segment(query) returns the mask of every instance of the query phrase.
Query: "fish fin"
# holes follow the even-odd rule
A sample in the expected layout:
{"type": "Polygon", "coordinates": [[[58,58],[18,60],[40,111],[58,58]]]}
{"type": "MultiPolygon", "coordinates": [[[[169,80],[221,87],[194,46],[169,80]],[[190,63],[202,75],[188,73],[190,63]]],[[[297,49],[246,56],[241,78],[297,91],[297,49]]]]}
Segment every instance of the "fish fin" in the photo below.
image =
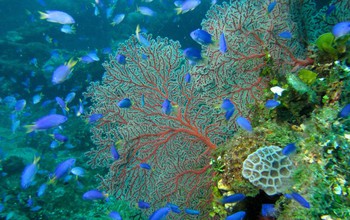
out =
{"type": "Polygon", "coordinates": [[[41,158],[39,155],[38,157],[34,156],[33,164],[37,164],[40,160],[41,158]]]}
{"type": "Polygon", "coordinates": [[[51,178],[50,176],[48,183],[47,181],[47,185],[55,185],[57,182],[57,180],[55,176],[51,178]]]}
{"type": "Polygon", "coordinates": [[[35,125],[24,125],[26,126],[22,126],[26,129],[26,133],[30,133],[35,130],[35,125]]]}
{"type": "Polygon", "coordinates": [[[104,192],[102,192],[102,193],[104,197],[106,202],[109,202],[110,201],[109,194],[104,192]]]}
{"type": "Polygon", "coordinates": [[[37,12],[40,14],[40,19],[47,19],[48,18],[48,14],[40,11],[37,12]]]}
{"type": "Polygon", "coordinates": [[[175,9],[175,10],[177,14],[178,15],[182,13],[182,8],[180,7],[176,8],[175,9]]]}
{"type": "Polygon", "coordinates": [[[69,68],[71,68],[75,66],[79,60],[75,60],[74,58],[71,58],[68,62],[67,64],[69,68]]]}
{"type": "Polygon", "coordinates": [[[211,40],[213,41],[208,45],[212,50],[217,50],[220,46],[219,45],[219,41],[215,40],[211,40]]]}

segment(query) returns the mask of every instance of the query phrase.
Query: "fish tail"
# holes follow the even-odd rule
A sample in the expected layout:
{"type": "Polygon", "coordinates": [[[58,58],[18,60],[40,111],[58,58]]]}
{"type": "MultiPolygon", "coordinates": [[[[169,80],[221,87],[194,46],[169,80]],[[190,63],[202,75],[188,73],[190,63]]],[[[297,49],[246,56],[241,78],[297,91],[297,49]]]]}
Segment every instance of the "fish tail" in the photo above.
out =
{"type": "Polygon", "coordinates": [[[76,33],[76,29],[74,25],[72,25],[71,28],[72,33],[75,34],[76,33]]]}
{"type": "Polygon", "coordinates": [[[140,42],[140,37],[139,33],[141,32],[139,24],[138,24],[136,28],[136,32],[135,30],[137,40],[140,42]]]}
{"type": "Polygon", "coordinates": [[[79,60],[76,60],[72,57],[68,62],[68,64],[67,64],[69,68],[70,69],[76,65],[78,61],[79,60]]]}
{"type": "Polygon", "coordinates": [[[37,164],[40,160],[41,159],[40,156],[36,157],[35,155],[34,157],[33,164],[37,164]]]}
{"type": "MultiPolygon", "coordinates": [[[[118,146],[120,146],[121,145],[123,140],[121,139],[117,141],[116,141],[114,145],[116,149],[117,148],[118,150],[118,146]]],[[[113,147],[113,146],[112,145],[112,147],[113,147]]]]}
{"type": "Polygon", "coordinates": [[[135,30],[136,34],[137,34],[141,32],[140,25],[138,24],[136,28],[136,32],[135,30]]]}
{"type": "Polygon", "coordinates": [[[218,103],[214,105],[213,108],[216,109],[221,109],[221,104],[218,103]]]}
{"type": "Polygon", "coordinates": [[[24,128],[26,129],[26,133],[29,133],[35,130],[35,125],[25,125],[24,128]]]}
{"type": "Polygon", "coordinates": [[[182,13],[182,8],[180,7],[176,8],[175,9],[175,10],[177,14],[178,15],[182,13]]]}
{"type": "Polygon", "coordinates": [[[54,176],[52,177],[50,177],[48,182],[46,183],[49,185],[55,185],[57,181],[56,177],[54,176]]]}
{"type": "Polygon", "coordinates": [[[40,19],[47,19],[48,18],[48,14],[40,11],[37,12],[40,14],[40,19]]]}
{"type": "Polygon", "coordinates": [[[103,191],[103,195],[106,199],[109,198],[109,194],[104,192],[103,191]]]}
{"type": "Polygon", "coordinates": [[[217,48],[220,48],[219,41],[215,40],[211,40],[213,41],[208,45],[212,50],[217,50],[217,48]]]}

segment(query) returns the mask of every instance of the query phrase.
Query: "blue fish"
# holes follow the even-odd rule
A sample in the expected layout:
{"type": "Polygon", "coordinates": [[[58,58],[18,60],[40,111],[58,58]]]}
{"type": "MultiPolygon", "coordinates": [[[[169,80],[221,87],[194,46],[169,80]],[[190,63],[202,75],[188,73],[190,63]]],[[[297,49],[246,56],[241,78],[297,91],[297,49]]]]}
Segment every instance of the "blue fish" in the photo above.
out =
{"type": "Polygon", "coordinates": [[[59,97],[57,97],[55,98],[57,103],[61,108],[63,112],[69,111],[69,107],[68,109],[67,105],[63,99],[59,97]]]}
{"type": "Polygon", "coordinates": [[[82,63],[88,64],[96,61],[91,57],[92,56],[86,55],[82,57],[79,59],[82,63]]]}
{"type": "Polygon", "coordinates": [[[262,204],[261,215],[264,217],[274,217],[275,215],[276,209],[275,211],[274,204],[262,204]]]}
{"type": "Polygon", "coordinates": [[[326,17],[328,17],[336,8],[334,4],[333,4],[329,5],[329,7],[327,9],[326,13],[326,17]]]}
{"type": "Polygon", "coordinates": [[[132,105],[131,100],[129,98],[125,98],[123,99],[120,101],[119,101],[117,105],[119,106],[117,107],[124,108],[130,108],[132,105]]]}
{"type": "Polygon", "coordinates": [[[68,141],[68,137],[65,136],[61,134],[57,133],[53,134],[54,139],[60,142],[67,142],[68,141]]]}
{"type": "Polygon", "coordinates": [[[295,192],[294,192],[290,194],[292,198],[296,201],[302,206],[306,208],[310,208],[310,205],[308,201],[299,194],[295,192]]]}
{"type": "Polygon", "coordinates": [[[350,112],[350,104],[346,104],[348,105],[344,106],[342,110],[340,111],[339,116],[343,118],[345,118],[349,116],[350,112]]]}
{"type": "Polygon", "coordinates": [[[108,216],[113,220],[122,220],[122,218],[120,214],[119,213],[115,211],[111,211],[108,216]]]}
{"type": "Polygon", "coordinates": [[[21,185],[22,189],[27,189],[32,183],[38,170],[38,165],[37,165],[40,159],[41,158],[34,158],[34,162],[26,166],[22,173],[21,178],[21,185]]]}
{"type": "Polygon", "coordinates": [[[54,85],[59,84],[65,81],[70,75],[72,71],[72,68],[76,65],[77,61],[72,59],[71,58],[68,62],[68,63],[63,64],[56,68],[52,76],[52,82],[54,85]]]}
{"type": "Polygon", "coordinates": [[[139,25],[137,25],[136,30],[136,37],[139,43],[145,47],[149,47],[150,46],[150,42],[144,37],[139,33],[141,33],[141,29],[139,25]]]}
{"type": "Polygon", "coordinates": [[[55,181],[65,176],[69,171],[75,163],[77,159],[71,158],[64,161],[57,165],[57,167],[55,169],[54,173],[51,178],[49,182],[50,183],[55,183],[55,181]]]}
{"type": "Polygon", "coordinates": [[[235,110],[236,109],[231,109],[233,110],[226,111],[225,116],[226,121],[228,121],[232,116],[235,110]]]}
{"type": "Polygon", "coordinates": [[[79,99],[79,106],[76,112],[76,116],[78,117],[81,116],[84,112],[84,105],[81,99],[79,99]]]}
{"type": "Polygon", "coordinates": [[[71,173],[76,176],[76,179],[78,179],[78,177],[84,177],[85,175],[85,170],[81,167],[74,167],[70,170],[70,174],[71,173]]]}
{"type": "Polygon", "coordinates": [[[184,53],[184,55],[188,60],[196,62],[197,61],[198,61],[202,60],[201,51],[195,48],[186,48],[183,53],[184,53]]]}
{"type": "Polygon", "coordinates": [[[39,11],[40,17],[40,19],[45,19],[49,22],[57,23],[62,24],[71,24],[75,23],[75,20],[70,15],[65,12],[61,11],[56,11],[48,10],[50,11],[46,11],[46,13],[42,12],[39,11]]]}
{"type": "Polygon", "coordinates": [[[15,105],[15,111],[17,111],[18,112],[23,110],[26,105],[26,100],[24,99],[20,99],[22,100],[18,100],[15,105]]]}
{"type": "Polygon", "coordinates": [[[171,103],[168,99],[164,99],[166,100],[162,103],[162,112],[167,115],[170,115],[171,111],[172,111],[172,107],[171,103]]]}
{"type": "Polygon", "coordinates": [[[138,207],[141,209],[146,209],[150,208],[150,204],[146,202],[142,201],[144,200],[139,200],[138,203],[138,207]]]}
{"type": "Polygon", "coordinates": [[[296,150],[296,148],[295,143],[291,143],[287,145],[282,149],[282,154],[287,156],[295,152],[296,150]]]}
{"type": "Polygon", "coordinates": [[[50,148],[53,149],[57,148],[59,145],[59,143],[55,140],[53,140],[50,145],[50,148]]]}
{"type": "Polygon", "coordinates": [[[288,193],[284,194],[285,198],[290,199],[294,198],[290,195],[292,194],[286,194],[288,193]]]}
{"type": "Polygon", "coordinates": [[[27,201],[27,207],[32,207],[34,203],[34,201],[32,197],[30,195],[27,201]]]}
{"type": "Polygon", "coordinates": [[[229,216],[227,216],[225,220],[241,220],[245,217],[246,213],[247,212],[242,211],[238,211],[240,212],[237,212],[229,216]]]}
{"type": "Polygon", "coordinates": [[[32,125],[26,125],[25,128],[27,129],[27,133],[38,130],[46,130],[57,126],[67,121],[68,118],[64,116],[56,114],[52,114],[43,117],[39,119],[32,125]]]}
{"type": "Polygon", "coordinates": [[[86,200],[102,200],[106,199],[107,201],[108,195],[109,194],[106,194],[98,190],[94,189],[88,191],[83,194],[83,199],[86,200]]]}
{"type": "Polygon", "coordinates": [[[108,54],[112,53],[112,49],[109,47],[105,47],[107,48],[102,48],[102,54],[108,54]]]}
{"type": "Polygon", "coordinates": [[[185,82],[188,83],[190,83],[191,79],[191,77],[190,73],[187,73],[184,78],[185,78],[185,82]]]}
{"type": "Polygon", "coordinates": [[[33,96],[32,101],[33,99],[33,104],[36,104],[40,102],[42,98],[43,95],[40,93],[41,94],[37,94],[33,96]]]}
{"type": "Polygon", "coordinates": [[[187,209],[187,208],[183,211],[186,211],[184,212],[190,215],[199,215],[200,213],[200,211],[192,209],[187,209]]]}
{"type": "Polygon", "coordinates": [[[38,205],[33,207],[32,208],[31,206],[30,211],[34,212],[39,211],[42,207],[38,205]]]}
{"type": "Polygon", "coordinates": [[[37,196],[39,197],[43,196],[47,188],[47,184],[45,183],[43,183],[39,188],[37,192],[37,196]]]}
{"type": "Polygon", "coordinates": [[[67,95],[64,101],[66,102],[64,103],[68,103],[73,102],[71,101],[75,98],[76,94],[75,92],[71,92],[68,94],[67,95]]]}
{"type": "Polygon", "coordinates": [[[275,7],[277,3],[278,2],[274,1],[270,3],[267,8],[268,14],[272,12],[275,7]]]}
{"type": "Polygon", "coordinates": [[[103,118],[103,114],[95,113],[89,116],[89,123],[94,123],[98,121],[99,119],[103,118]]]}
{"type": "Polygon", "coordinates": [[[156,12],[151,9],[151,8],[144,6],[140,6],[137,8],[137,12],[138,11],[143,15],[148,16],[152,16],[150,17],[155,16],[156,16],[156,12]]]}
{"type": "Polygon", "coordinates": [[[285,32],[282,32],[278,35],[282,38],[287,39],[291,39],[292,38],[292,34],[288,31],[283,31],[285,32]]]}
{"type": "MultiPolygon", "coordinates": [[[[47,107],[48,105],[52,103],[52,100],[47,100],[43,102],[41,106],[43,107],[47,107]]],[[[36,101],[35,102],[39,100],[35,100],[34,100],[34,96],[33,98],[33,103],[34,105],[34,101],[36,101]]],[[[36,98],[39,96],[35,96],[36,98]]],[[[40,100],[39,101],[40,103],[40,100]]]]}
{"type": "Polygon", "coordinates": [[[253,132],[251,131],[253,130],[251,125],[249,121],[245,118],[240,116],[240,117],[237,118],[236,121],[239,126],[243,129],[249,132],[253,132]]]}
{"type": "Polygon", "coordinates": [[[219,49],[222,54],[223,54],[227,52],[227,46],[225,37],[224,32],[222,32],[219,39],[219,49]]]}
{"type": "Polygon", "coordinates": [[[123,21],[125,17],[125,14],[116,14],[112,20],[112,21],[111,25],[113,26],[117,25],[123,21]]]}
{"type": "Polygon", "coordinates": [[[125,56],[121,54],[117,54],[116,58],[115,58],[118,63],[123,65],[126,64],[126,57],[125,56]]]}
{"type": "Polygon", "coordinates": [[[174,3],[178,8],[174,9],[177,11],[177,14],[183,14],[187,12],[195,9],[201,2],[200,0],[186,0],[182,1],[175,1],[174,3]]]}
{"type": "Polygon", "coordinates": [[[171,207],[163,207],[161,208],[160,208],[152,213],[152,214],[149,218],[149,220],[158,220],[165,219],[165,218],[169,213],[171,209],[169,208],[171,207]]]}
{"type": "Polygon", "coordinates": [[[202,45],[207,45],[213,43],[211,34],[210,34],[206,31],[199,29],[195,30],[190,33],[191,38],[198,43],[202,45]]]}
{"type": "Polygon", "coordinates": [[[178,213],[182,213],[181,212],[180,208],[176,205],[171,203],[167,203],[167,205],[166,206],[171,208],[171,211],[178,214],[178,213]]]}
{"type": "Polygon", "coordinates": [[[268,109],[273,109],[280,105],[280,102],[273,99],[274,100],[267,100],[265,104],[265,107],[268,109]]]}
{"type": "Polygon", "coordinates": [[[150,42],[144,37],[140,34],[139,33],[138,41],[139,39],[139,43],[145,47],[149,47],[150,46],[150,42]]]}
{"type": "Polygon", "coordinates": [[[224,98],[222,103],[221,108],[226,111],[234,110],[234,105],[230,99],[226,98],[224,98]]]}
{"type": "Polygon", "coordinates": [[[139,166],[144,169],[149,170],[151,170],[151,166],[149,164],[145,163],[140,163],[139,166]]]}
{"type": "Polygon", "coordinates": [[[120,157],[120,156],[115,146],[113,145],[111,145],[111,154],[114,160],[118,160],[120,157]]]}
{"type": "Polygon", "coordinates": [[[245,195],[241,193],[236,193],[238,194],[229,195],[231,196],[226,196],[222,198],[221,203],[225,204],[228,203],[233,203],[241,201],[244,199],[245,199],[245,195]]]}

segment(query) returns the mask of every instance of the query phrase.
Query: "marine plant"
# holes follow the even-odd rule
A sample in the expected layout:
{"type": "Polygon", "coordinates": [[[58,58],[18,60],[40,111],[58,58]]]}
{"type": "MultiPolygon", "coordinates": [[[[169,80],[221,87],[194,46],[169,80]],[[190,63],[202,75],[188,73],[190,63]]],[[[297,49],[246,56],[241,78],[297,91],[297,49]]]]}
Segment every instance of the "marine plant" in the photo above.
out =
{"type": "Polygon", "coordinates": [[[206,201],[210,200],[210,179],[213,174],[209,168],[210,155],[213,149],[233,135],[233,124],[227,124],[221,111],[207,105],[205,99],[201,98],[193,84],[184,82],[184,77],[189,68],[181,54],[179,43],[165,38],[152,39],[147,35],[147,39],[150,43],[149,47],[139,45],[136,37],[132,36],[128,41],[120,45],[116,54],[123,54],[126,58],[126,64],[119,64],[111,54],[109,63],[103,63],[107,71],[101,83],[92,83],[86,95],[91,98],[94,104],[90,113],[99,113],[104,115],[92,128],[93,140],[99,147],[86,153],[90,159],[89,163],[94,167],[102,166],[109,167],[109,174],[101,179],[101,186],[114,196],[135,202],[141,199],[151,203],[151,210],[157,210],[162,203],[171,202],[183,208],[201,209],[206,216],[206,201]],[[118,149],[121,159],[113,161],[110,153],[112,145],[120,139],[122,140],[118,149]],[[130,99],[132,104],[126,106],[116,103],[126,98],[130,99]]]}

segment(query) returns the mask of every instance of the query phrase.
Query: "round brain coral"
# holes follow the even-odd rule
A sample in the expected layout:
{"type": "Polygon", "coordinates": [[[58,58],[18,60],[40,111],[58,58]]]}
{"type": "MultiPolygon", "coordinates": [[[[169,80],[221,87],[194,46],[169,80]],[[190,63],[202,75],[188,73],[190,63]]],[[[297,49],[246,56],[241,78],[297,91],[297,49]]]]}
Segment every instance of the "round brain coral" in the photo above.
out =
{"type": "Polygon", "coordinates": [[[254,185],[265,191],[268,195],[272,195],[284,192],[289,185],[289,179],[292,173],[294,166],[292,162],[289,157],[282,154],[282,149],[277,146],[268,146],[261,148],[249,155],[243,163],[243,168],[242,173],[243,177],[247,179],[254,185]]]}

